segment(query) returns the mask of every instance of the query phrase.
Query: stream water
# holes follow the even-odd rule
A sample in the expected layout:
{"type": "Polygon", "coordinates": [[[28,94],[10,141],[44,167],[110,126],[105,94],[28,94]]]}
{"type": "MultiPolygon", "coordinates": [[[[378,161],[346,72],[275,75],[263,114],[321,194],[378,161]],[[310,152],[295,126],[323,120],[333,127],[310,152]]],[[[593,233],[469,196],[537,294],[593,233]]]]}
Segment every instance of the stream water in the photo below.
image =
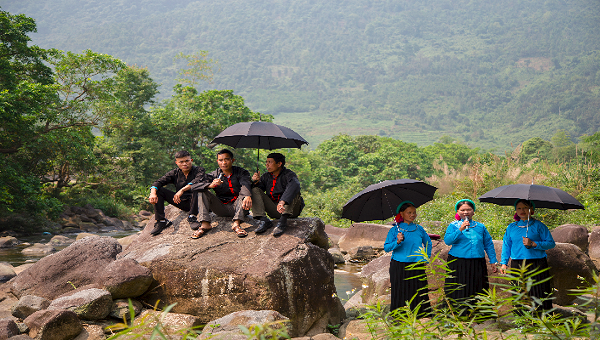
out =
{"type": "MultiPolygon", "coordinates": [[[[338,264],[334,272],[334,280],[338,296],[344,303],[358,291],[360,290],[362,284],[359,275],[363,264],[347,263],[349,264],[338,264]]],[[[32,236],[19,236],[18,241],[29,244],[22,244],[14,248],[0,249],[0,262],[7,262],[16,267],[26,263],[35,262],[45,256],[32,256],[21,254],[23,249],[35,243],[40,243],[47,244],[54,235],[34,235],[32,236]]],[[[121,238],[132,234],[138,231],[116,231],[114,232],[100,233],[101,236],[110,236],[116,238],[121,238]]],[[[65,234],[63,235],[75,240],[78,234],[65,234]]],[[[67,246],[55,246],[57,252],[67,246]]]]}

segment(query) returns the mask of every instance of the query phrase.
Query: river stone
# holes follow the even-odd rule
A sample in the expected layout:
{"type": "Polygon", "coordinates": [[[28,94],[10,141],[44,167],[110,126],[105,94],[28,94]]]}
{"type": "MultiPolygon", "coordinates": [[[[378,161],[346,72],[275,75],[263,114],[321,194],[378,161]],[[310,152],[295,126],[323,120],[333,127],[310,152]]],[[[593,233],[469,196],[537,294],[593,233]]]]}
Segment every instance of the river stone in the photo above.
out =
{"type": "Polygon", "coordinates": [[[17,275],[21,273],[21,272],[34,265],[35,262],[28,262],[16,267],[14,267],[14,270],[17,275]]]}
{"type": "Polygon", "coordinates": [[[149,235],[155,221],[150,222],[139,237],[120,254],[118,258],[132,258],[150,269],[156,282],[142,298],[146,303],[153,305],[159,299],[162,307],[175,303],[172,312],[198,315],[203,324],[238,310],[276,310],[290,319],[295,334],[303,335],[313,328],[339,323],[344,317],[344,311],[340,301],[335,294],[332,257],[327,251],[328,243],[322,220],[314,218],[289,219],[286,233],[276,239],[270,234],[258,235],[252,232],[256,226],[256,220],[248,219],[242,225],[250,232],[247,238],[238,238],[231,229],[231,218],[213,218],[214,228],[200,239],[192,240],[186,213],[172,206],[166,208],[167,217],[174,224],[155,237],[149,235]]]}
{"type": "Polygon", "coordinates": [[[344,255],[341,252],[339,248],[329,248],[328,251],[333,257],[334,261],[334,263],[338,264],[339,263],[345,263],[344,255]]]}
{"type": "Polygon", "coordinates": [[[153,328],[160,322],[166,330],[174,332],[181,329],[199,326],[203,324],[198,317],[191,315],[179,313],[167,313],[159,311],[149,310],[145,310],[134,320],[133,325],[138,325],[143,322],[145,326],[149,329],[153,328]]]}
{"type": "Polygon", "coordinates": [[[37,311],[25,319],[24,322],[29,328],[29,336],[37,340],[69,340],[80,334],[83,329],[81,322],[74,312],[66,310],[47,310],[37,311]]]}
{"type": "Polygon", "coordinates": [[[357,260],[362,261],[371,259],[377,256],[377,252],[370,246],[358,246],[360,247],[355,247],[348,250],[345,258],[349,259],[350,260],[357,260]]]}
{"type": "Polygon", "coordinates": [[[76,313],[79,318],[85,320],[98,320],[106,318],[109,314],[112,308],[113,301],[109,292],[103,289],[91,288],[92,289],[87,289],[65,294],[53,300],[47,309],[61,309],[70,310],[76,313]]]}
{"type": "Polygon", "coordinates": [[[76,241],[68,237],[61,235],[54,235],[48,243],[49,245],[56,246],[69,245],[76,241]]]}
{"type": "Polygon", "coordinates": [[[335,227],[331,225],[325,225],[325,231],[333,247],[339,247],[339,241],[341,237],[345,235],[348,230],[348,228],[341,228],[335,227]]]}
{"type": "Polygon", "coordinates": [[[0,339],[4,340],[9,338],[20,334],[20,332],[16,322],[10,319],[0,319],[0,339]]]}
{"type": "Polygon", "coordinates": [[[118,299],[113,301],[113,305],[111,311],[109,315],[114,318],[121,320],[125,317],[129,322],[130,318],[129,301],[131,301],[131,304],[134,311],[135,316],[139,315],[141,311],[143,306],[140,302],[136,300],[124,299],[118,299]]]}
{"type": "Polygon", "coordinates": [[[39,243],[34,243],[34,245],[30,247],[26,248],[21,251],[22,254],[28,256],[45,256],[52,253],[56,251],[56,250],[52,245],[48,245],[39,243]]]}
{"type": "Polygon", "coordinates": [[[133,230],[135,229],[133,225],[132,226],[131,222],[124,220],[122,220],[123,228],[122,226],[123,230],[133,230]]]}
{"type": "Polygon", "coordinates": [[[25,295],[19,299],[18,303],[13,306],[11,310],[12,315],[20,319],[24,319],[35,312],[40,310],[47,309],[51,302],[51,301],[38,296],[30,295],[25,295]]]}
{"type": "Polygon", "coordinates": [[[73,285],[80,287],[93,283],[99,274],[110,263],[114,261],[117,255],[122,249],[117,240],[111,237],[92,236],[79,240],[59,252],[43,258],[11,280],[8,284],[11,284],[11,292],[19,298],[25,295],[36,295],[52,300],[61,295],[73,290],[73,285]]]}
{"type": "Polygon", "coordinates": [[[124,249],[135,240],[136,240],[139,235],[139,234],[136,233],[122,238],[119,238],[118,241],[122,246],[124,249]]]}
{"type": "Polygon", "coordinates": [[[17,238],[16,238],[12,236],[3,236],[5,237],[0,237],[0,248],[11,248],[17,246],[19,242],[18,242],[17,238]]]}
{"type": "Polygon", "coordinates": [[[86,232],[92,233],[97,232],[98,232],[99,229],[94,223],[90,222],[82,222],[80,225],[80,229],[86,232]]]}
{"type": "Polygon", "coordinates": [[[76,241],[78,241],[84,238],[89,237],[94,237],[98,235],[91,233],[89,233],[82,232],[78,234],[76,238],[76,241]]]}
{"type": "Polygon", "coordinates": [[[138,215],[150,218],[153,214],[153,213],[146,210],[140,210],[138,214],[138,215]]]}
{"type": "Polygon", "coordinates": [[[554,298],[553,303],[563,306],[569,305],[575,300],[576,296],[571,295],[571,290],[581,288],[582,282],[578,277],[583,277],[589,282],[593,282],[593,272],[597,271],[596,267],[589,257],[583,253],[579,247],[573,244],[567,243],[556,243],[556,247],[546,251],[548,259],[548,264],[550,268],[550,273],[553,277],[553,287],[557,290],[553,294],[554,298]]]}
{"type": "Polygon", "coordinates": [[[208,323],[204,328],[200,339],[227,339],[236,338],[238,334],[242,336],[239,326],[243,326],[249,328],[253,325],[273,324],[273,328],[278,329],[290,320],[278,312],[273,310],[244,310],[232,313],[208,323]],[[284,322],[280,324],[276,322],[279,321],[284,322]]]}
{"type": "Polygon", "coordinates": [[[105,269],[98,274],[98,283],[103,283],[105,289],[110,292],[114,299],[125,298],[133,298],[142,295],[149,287],[153,280],[151,270],[139,264],[133,259],[119,259],[107,265],[105,269]]]}
{"type": "Polygon", "coordinates": [[[600,268],[600,226],[596,226],[592,228],[592,232],[589,234],[588,243],[588,252],[589,256],[595,263],[600,268]]]}
{"type": "Polygon", "coordinates": [[[566,224],[558,227],[551,231],[552,236],[555,242],[567,243],[576,244],[585,254],[588,250],[588,231],[586,227],[580,225],[570,224],[566,224]]]}
{"type": "Polygon", "coordinates": [[[80,233],[81,231],[82,230],[77,227],[64,227],[61,232],[64,233],[80,233]]]}
{"type": "Polygon", "coordinates": [[[69,227],[74,228],[79,228],[79,226],[82,222],[79,216],[72,216],[60,222],[64,229],[65,228],[69,227]]]}
{"type": "Polygon", "coordinates": [[[385,329],[385,325],[381,324],[377,325],[377,324],[370,326],[377,327],[374,331],[379,334],[372,334],[369,330],[370,328],[367,320],[358,319],[356,320],[351,320],[342,324],[339,330],[339,336],[344,339],[360,339],[358,340],[377,339],[384,338],[383,334],[381,334],[383,329],[385,329]]]}
{"type": "Polygon", "coordinates": [[[82,332],[76,337],[72,340],[104,340],[108,337],[105,334],[104,329],[103,327],[99,325],[85,324],[83,326],[84,328],[82,332]]]}
{"type": "Polygon", "coordinates": [[[359,223],[354,223],[339,240],[339,248],[344,252],[346,252],[353,248],[363,246],[370,246],[376,250],[382,250],[388,233],[390,229],[390,226],[377,224],[359,223]]]}
{"type": "Polygon", "coordinates": [[[0,262],[0,283],[3,283],[8,281],[17,275],[15,271],[13,266],[10,263],[6,262],[0,262]]]}

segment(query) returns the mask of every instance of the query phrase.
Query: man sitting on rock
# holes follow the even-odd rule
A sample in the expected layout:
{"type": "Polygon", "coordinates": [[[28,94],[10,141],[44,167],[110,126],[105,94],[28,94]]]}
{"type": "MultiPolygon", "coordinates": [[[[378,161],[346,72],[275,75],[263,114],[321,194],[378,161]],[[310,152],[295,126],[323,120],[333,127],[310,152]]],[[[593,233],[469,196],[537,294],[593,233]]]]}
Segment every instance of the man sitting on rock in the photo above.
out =
{"type": "Polygon", "coordinates": [[[158,235],[165,229],[172,225],[171,221],[167,220],[165,216],[164,203],[165,200],[182,210],[189,211],[188,221],[191,223],[196,221],[195,213],[197,213],[196,196],[192,194],[192,189],[209,181],[204,168],[192,165],[192,159],[190,153],[182,149],[175,154],[175,164],[179,167],[168,172],[162,177],[153,183],[149,198],[149,202],[154,205],[155,216],[156,222],[151,233],[154,236],[158,235]],[[177,191],[176,193],[163,187],[169,184],[174,184],[177,191]]]}
{"type": "Polygon", "coordinates": [[[245,216],[252,206],[251,189],[251,181],[249,172],[241,167],[233,166],[235,160],[233,154],[230,150],[224,149],[217,153],[218,168],[207,176],[213,180],[206,185],[197,187],[202,191],[198,192],[198,211],[199,209],[198,221],[190,224],[193,230],[197,230],[191,237],[196,239],[202,236],[207,231],[211,229],[209,212],[211,211],[221,217],[233,217],[233,223],[232,228],[236,233],[238,237],[246,237],[247,233],[240,225],[245,216]],[[205,189],[207,188],[213,189],[215,194],[205,189]]]}
{"type": "Polygon", "coordinates": [[[253,183],[252,194],[252,199],[253,203],[252,212],[254,218],[259,220],[259,226],[254,233],[262,233],[269,229],[272,225],[272,221],[266,217],[266,213],[272,218],[280,218],[273,233],[274,236],[279,236],[283,234],[287,226],[287,219],[290,217],[294,218],[299,216],[304,206],[304,202],[300,193],[300,183],[296,174],[285,167],[285,156],[280,153],[272,153],[267,156],[266,165],[267,172],[261,176],[259,172],[255,173],[252,178],[253,183]]]}

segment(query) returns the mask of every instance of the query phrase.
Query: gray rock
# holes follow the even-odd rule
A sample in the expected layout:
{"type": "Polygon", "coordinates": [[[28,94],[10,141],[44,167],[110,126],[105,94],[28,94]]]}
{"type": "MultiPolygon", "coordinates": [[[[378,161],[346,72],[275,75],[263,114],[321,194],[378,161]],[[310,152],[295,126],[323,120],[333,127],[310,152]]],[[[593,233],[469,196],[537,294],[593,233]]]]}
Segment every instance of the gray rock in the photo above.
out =
{"type": "Polygon", "coordinates": [[[60,222],[64,229],[65,228],[70,227],[79,229],[79,226],[82,222],[79,216],[75,215],[68,218],[60,222]]]}
{"type": "Polygon", "coordinates": [[[12,236],[3,236],[5,237],[0,237],[0,248],[12,248],[18,245],[19,244],[18,239],[12,236]]]}
{"type": "Polygon", "coordinates": [[[48,245],[39,243],[35,243],[33,246],[26,248],[21,251],[22,254],[28,256],[45,256],[52,253],[56,252],[56,250],[52,245],[48,245]]]}
{"type": "Polygon", "coordinates": [[[370,246],[358,246],[360,247],[355,247],[348,250],[346,255],[349,259],[354,260],[364,261],[365,260],[369,260],[377,256],[377,252],[370,246]]]}
{"type": "Polygon", "coordinates": [[[571,290],[578,289],[581,285],[581,280],[577,277],[583,277],[589,282],[593,282],[593,273],[597,270],[594,264],[587,255],[584,254],[578,246],[568,243],[556,243],[556,247],[546,251],[548,259],[548,264],[550,268],[550,273],[553,277],[553,286],[556,290],[553,294],[554,298],[553,303],[563,306],[570,305],[576,297],[571,294],[571,290]]]}
{"type": "Polygon", "coordinates": [[[124,299],[113,300],[113,305],[110,314],[110,316],[119,320],[123,320],[124,316],[129,322],[130,316],[129,301],[131,301],[131,307],[133,308],[135,316],[139,315],[142,310],[142,304],[136,300],[124,299]]]}
{"type": "Polygon", "coordinates": [[[99,228],[93,223],[91,222],[82,222],[79,227],[80,227],[80,229],[86,232],[98,232],[99,228]]]}
{"type": "Polygon", "coordinates": [[[137,239],[139,237],[139,233],[137,233],[121,238],[119,238],[118,241],[122,246],[123,248],[124,249],[137,239]]]}
{"type": "Polygon", "coordinates": [[[159,321],[165,330],[171,332],[186,328],[200,326],[202,323],[198,317],[192,315],[177,313],[168,313],[151,310],[145,310],[134,320],[133,325],[139,325],[143,321],[147,328],[154,328],[159,321]]]}
{"type": "Polygon", "coordinates": [[[338,264],[341,263],[345,263],[344,255],[341,252],[339,248],[329,248],[328,251],[333,257],[334,261],[334,263],[338,264]]]}
{"type": "Polygon", "coordinates": [[[341,237],[345,235],[348,230],[348,228],[338,228],[331,225],[325,225],[325,231],[333,247],[339,247],[339,241],[341,237]]]}
{"type": "Polygon", "coordinates": [[[6,262],[0,262],[0,283],[3,283],[8,281],[17,275],[15,271],[13,266],[10,263],[6,262]]]}
{"type": "Polygon", "coordinates": [[[574,244],[578,246],[584,253],[588,251],[588,231],[586,227],[580,225],[570,224],[566,224],[558,227],[551,231],[552,236],[555,242],[568,243],[574,244]]]}
{"type": "Polygon", "coordinates": [[[87,237],[95,237],[98,235],[90,233],[86,233],[82,232],[83,233],[79,233],[76,238],[76,241],[78,241],[87,237]]]}
{"type": "Polygon", "coordinates": [[[339,248],[344,252],[348,252],[350,249],[363,246],[370,246],[376,250],[382,250],[387,234],[390,230],[390,226],[385,225],[362,223],[354,223],[339,240],[339,248]]]}
{"type": "Polygon", "coordinates": [[[589,234],[588,239],[588,254],[589,256],[597,265],[600,264],[600,226],[597,226],[592,228],[592,232],[589,234]]]}
{"type": "Polygon", "coordinates": [[[58,246],[69,245],[76,241],[75,240],[71,238],[61,235],[54,235],[48,243],[50,245],[54,246],[58,246]]]}
{"type": "Polygon", "coordinates": [[[109,314],[112,308],[113,301],[109,291],[100,289],[92,288],[66,294],[53,300],[47,309],[51,310],[60,309],[69,310],[75,312],[80,319],[87,320],[98,320],[106,318],[109,314]]]}
{"type": "Polygon", "coordinates": [[[133,225],[128,221],[122,220],[122,229],[125,230],[133,230],[135,229],[133,225]]]}
{"type": "Polygon", "coordinates": [[[143,216],[150,218],[150,217],[154,214],[150,212],[145,210],[141,210],[138,214],[138,215],[143,216]]]}
{"type": "Polygon", "coordinates": [[[105,340],[107,337],[102,326],[98,325],[86,324],[84,324],[84,330],[76,337],[72,340],[105,340]]]}
{"type": "Polygon", "coordinates": [[[29,328],[29,336],[37,340],[69,340],[75,337],[81,333],[83,329],[81,322],[74,312],[65,310],[42,310],[34,313],[24,320],[24,322],[29,328]]]}
{"type": "Polygon", "coordinates": [[[149,287],[153,280],[152,274],[150,269],[140,265],[133,259],[119,259],[107,265],[103,271],[99,273],[97,283],[103,284],[105,289],[110,292],[114,299],[127,298],[133,298],[142,295],[149,287]]]}
{"type": "Polygon", "coordinates": [[[51,300],[63,294],[73,290],[73,285],[80,287],[93,283],[100,273],[109,263],[113,262],[122,249],[121,245],[112,237],[104,237],[94,236],[79,240],[57,253],[44,257],[9,282],[11,291],[15,296],[34,295],[43,297],[51,300]]]}
{"type": "Polygon", "coordinates": [[[17,325],[13,320],[9,319],[0,319],[0,339],[4,340],[14,336],[21,334],[17,325]]]}
{"type": "Polygon", "coordinates": [[[289,319],[276,311],[270,310],[261,310],[257,311],[253,310],[244,310],[229,314],[225,316],[209,322],[204,328],[200,339],[217,338],[225,339],[224,335],[233,336],[237,334],[242,334],[238,326],[243,326],[247,328],[256,324],[272,324],[274,328],[278,327],[282,327],[287,324],[289,327],[289,319]]]}
{"type": "Polygon", "coordinates": [[[18,303],[13,306],[11,312],[12,315],[20,319],[24,319],[35,312],[40,310],[47,309],[51,301],[38,296],[30,295],[25,295],[19,299],[18,303]]]}
{"type": "Polygon", "coordinates": [[[31,340],[32,338],[25,334],[21,334],[14,336],[8,339],[13,340],[31,340]]]}

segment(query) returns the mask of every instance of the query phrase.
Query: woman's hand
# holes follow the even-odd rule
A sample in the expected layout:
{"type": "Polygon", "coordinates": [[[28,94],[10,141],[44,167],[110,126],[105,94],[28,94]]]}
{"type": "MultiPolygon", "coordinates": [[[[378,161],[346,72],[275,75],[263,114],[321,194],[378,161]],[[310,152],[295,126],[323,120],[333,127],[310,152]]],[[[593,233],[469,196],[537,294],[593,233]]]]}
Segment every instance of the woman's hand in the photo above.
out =
{"type": "Polygon", "coordinates": [[[503,264],[502,266],[501,264],[501,268],[500,270],[501,274],[506,274],[507,266],[508,265],[503,264]]]}
{"type": "Polygon", "coordinates": [[[529,238],[525,237],[523,237],[523,245],[527,248],[533,248],[537,246],[537,244],[529,238]]]}
{"type": "Polygon", "coordinates": [[[397,244],[400,244],[404,239],[404,235],[403,233],[399,231],[397,237],[397,244]]]}
{"type": "Polygon", "coordinates": [[[461,232],[465,230],[469,225],[470,227],[470,221],[467,219],[465,219],[462,223],[460,229],[461,232]]]}
{"type": "Polygon", "coordinates": [[[498,272],[498,269],[495,263],[493,263],[491,264],[492,272],[494,273],[498,272]]]}

